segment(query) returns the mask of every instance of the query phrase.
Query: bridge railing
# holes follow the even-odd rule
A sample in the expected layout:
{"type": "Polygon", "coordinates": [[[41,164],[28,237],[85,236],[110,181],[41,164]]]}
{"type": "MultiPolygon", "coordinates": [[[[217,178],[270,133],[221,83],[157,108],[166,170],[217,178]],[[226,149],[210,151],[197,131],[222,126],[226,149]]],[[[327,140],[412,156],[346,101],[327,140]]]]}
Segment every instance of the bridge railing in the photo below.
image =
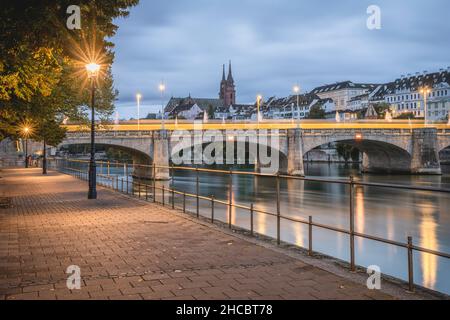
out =
{"type": "MultiPolygon", "coordinates": [[[[225,222],[230,230],[234,227],[248,231],[251,236],[255,236],[254,225],[254,215],[258,213],[276,218],[276,244],[281,245],[281,230],[280,226],[282,220],[301,224],[308,227],[308,247],[304,248],[310,256],[314,256],[313,239],[313,227],[332,231],[349,236],[349,246],[350,258],[348,262],[351,271],[355,271],[357,267],[355,261],[355,237],[404,248],[407,252],[407,259],[408,291],[413,292],[415,288],[413,266],[413,255],[414,251],[425,253],[448,259],[450,259],[450,254],[414,245],[412,236],[407,236],[406,242],[397,241],[355,231],[354,194],[354,190],[356,186],[422,191],[450,194],[450,189],[445,189],[426,186],[414,186],[355,181],[352,176],[348,179],[330,179],[303,177],[277,174],[277,175],[262,173],[227,170],[220,170],[192,167],[146,165],[104,161],[97,161],[98,165],[105,168],[107,174],[97,174],[101,179],[96,182],[101,185],[123,193],[130,194],[130,186],[132,190],[131,194],[141,199],[149,200],[181,210],[185,213],[191,213],[200,219],[200,200],[208,201],[210,205],[210,223],[225,222]],[[280,179],[289,179],[305,181],[346,185],[349,191],[349,228],[347,229],[320,223],[314,221],[311,215],[307,219],[295,218],[281,214],[280,195],[280,179]],[[276,190],[276,212],[257,209],[253,203],[249,206],[233,202],[232,192],[234,175],[245,175],[271,178],[275,180],[276,190]],[[158,185],[155,176],[156,169],[162,169],[169,170],[172,174],[177,170],[196,172],[195,193],[188,193],[168,187],[158,185]],[[200,181],[199,176],[201,172],[228,175],[229,193],[227,201],[217,199],[213,196],[200,196],[200,181]],[[232,208],[242,209],[249,213],[250,228],[248,229],[232,224],[232,208]],[[129,180],[130,167],[135,168],[141,167],[152,173],[151,183],[145,183],[140,180],[129,180]],[[215,209],[218,204],[226,206],[227,210],[227,221],[220,221],[215,216],[215,209]],[[123,166],[128,174],[123,179],[109,173],[112,166],[123,166]],[[195,198],[195,212],[188,211],[186,205],[186,198],[195,198]],[[176,196],[182,197],[182,206],[175,205],[176,196]]],[[[74,176],[83,180],[88,180],[88,169],[89,161],[74,159],[49,159],[49,167],[74,176]]]]}

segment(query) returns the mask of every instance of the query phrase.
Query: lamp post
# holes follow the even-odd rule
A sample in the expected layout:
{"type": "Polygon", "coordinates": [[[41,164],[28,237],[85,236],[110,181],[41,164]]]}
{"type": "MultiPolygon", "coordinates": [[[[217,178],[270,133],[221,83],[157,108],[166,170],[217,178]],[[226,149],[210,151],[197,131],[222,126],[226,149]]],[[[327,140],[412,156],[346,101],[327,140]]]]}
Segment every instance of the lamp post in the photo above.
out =
{"type": "Polygon", "coordinates": [[[161,82],[158,87],[159,90],[161,95],[161,112],[162,130],[166,129],[165,128],[164,111],[164,94],[166,87],[164,83],[162,82],[161,82]]]}
{"type": "MultiPolygon", "coordinates": [[[[297,120],[300,120],[299,103],[299,97],[300,89],[299,85],[294,85],[293,90],[293,91],[296,95],[297,100],[296,98],[297,115],[297,120]]],[[[292,112],[292,117],[293,119],[294,115],[292,112]]]]}
{"type": "Polygon", "coordinates": [[[22,129],[23,135],[25,138],[25,168],[27,168],[29,167],[28,160],[28,139],[30,132],[30,127],[26,126],[22,129]]]}
{"type": "Polygon", "coordinates": [[[427,112],[428,114],[427,105],[427,98],[428,94],[432,91],[427,87],[425,87],[420,90],[421,94],[422,93],[424,100],[424,120],[425,126],[427,123],[427,112]]]}
{"type": "Polygon", "coordinates": [[[137,122],[137,127],[139,132],[140,130],[140,101],[142,97],[143,96],[139,93],[136,94],[137,104],[137,115],[138,113],[137,119],[138,117],[137,122]]]}
{"type": "Polygon", "coordinates": [[[89,173],[89,184],[88,199],[97,199],[96,184],[96,174],[95,151],[95,81],[98,75],[100,69],[100,65],[94,63],[90,63],[86,65],[87,74],[91,82],[91,148],[90,152],[89,173]]]}

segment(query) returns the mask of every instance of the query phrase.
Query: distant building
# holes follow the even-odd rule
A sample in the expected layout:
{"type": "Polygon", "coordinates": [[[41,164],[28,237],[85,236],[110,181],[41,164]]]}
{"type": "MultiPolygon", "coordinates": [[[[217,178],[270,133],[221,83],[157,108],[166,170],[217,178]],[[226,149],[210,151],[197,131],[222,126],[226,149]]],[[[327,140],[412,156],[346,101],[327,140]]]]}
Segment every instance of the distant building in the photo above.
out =
{"type": "Polygon", "coordinates": [[[325,111],[332,111],[335,109],[334,102],[330,99],[322,99],[316,95],[311,93],[307,93],[298,96],[298,102],[297,99],[297,95],[294,95],[283,98],[270,97],[267,101],[262,103],[261,108],[264,118],[277,119],[300,119],[307,118],[312,107],[319,104],[325,111]]]}
{"type": "Polygon", "coordinates": [[[375,84],[368,84],[354,83],[350,81],[346,81],[337,83],[318,87],[312,90],[311,93],[316,95],[323,99],[332,99],[335,105],[337,111],[344,110],[350,108],[349,104],[351,99],[359,96],[373,92],[379,85],[375,84]]]}
{"type": "Polygon", "coordinates": [[[223,67],[222,79],[220,83],[219,98],[198,98],[189,96],[184,98],[178,97],[172,97],[167,104],[165,108],[165,114],[171,117],[176,117],[181,112],[190,106],[191,108],[195,105],[200,108],[202,113],[206,111],[209,115],[211,109],[214,114],[215,118],[222,118],[224,115],[227,118],[231,116],[227,110],[232,106],[235,108],[251,108],[251,105],[240,105],[236,104],[236,89],[232,71],[231,60],[228,69],[228,74],[225,78],[225,64],[223,67]]]}
{"type": "Polygon", "coordinates": [[[176,118],[176,117],[185,119],[190,120],[195,120],[198,116],[204,112],[198,105],[198,104],[191,100],[187,101],[185,102],[187,103],[177,105],[175,109],[171,112],[169,117],[172,118],[176,118]]]}

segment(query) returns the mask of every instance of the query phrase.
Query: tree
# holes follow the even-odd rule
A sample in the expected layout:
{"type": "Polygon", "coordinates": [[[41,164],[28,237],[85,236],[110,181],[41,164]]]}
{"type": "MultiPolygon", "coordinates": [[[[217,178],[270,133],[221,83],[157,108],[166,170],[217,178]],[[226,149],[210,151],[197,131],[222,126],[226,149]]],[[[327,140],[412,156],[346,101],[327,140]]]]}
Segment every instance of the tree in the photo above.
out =
{"type": "Polygon", "coordinates": [[[47,174],[47,157],[46,159],[47,151],[47,145],[56,146],[61,143],[64,138],[66,134],[66,129],[60,126],[60,123],[59,123],[53,119],[48,119],[40,122],[36,131],[33,136],[34,141],[43,141],[43,164],[42,166],[43,170],[43,174],[47,174]]]}
{"type": "Polygon", "coordinates": [[[214,107],[210,104],[209,103],[207,110],[208,118],[210,119],[214,119],[214,107]]]}
{"type": "Polygon", "coordinates": [[[312,107],[311,108],[308,117],[308,119],[324,119],[325,117],[325,110],[321,107],[323,106],[315,105],[312,107]]]}
{"type": "Polygon", "coordinates": [[[106,118],[111,114],[117,93],[113,88],[113,81],[110,67],[114,59],[113,44],[108,39],[115,34],[117,27],[113,22],[114,18],[128,16],[127,8],[137,4],[139,0],[79,0],[76,4],[80,6],[82,19],[81,30],[68,30],[65,24],[68,17],[66,10],[73,2],[69,0],[3,0],[0,15],[0,139],[6,136],[15,136],[15,128],[23,119],[32,118],[40,122],[40,115],[44,114],[50,118],[59,120],[68,115],[73,120],[86,120],[87,116],[86,107],[89,103],[89,88],[84,65],[94,59],[99,60],[103,69],[97,88],[98,104],[96,108],[102,118],[106,118]],[[51,107],[44,105],[52,99],[51,107]],[[41,109],[48,111],[43,113],[41,109]]]}
{"type": "Polygon", "coordinates": [[[385,119],[386,115],[386,112],[390,111],[390,105],[387,103],[383,102],[374,105],[374,108],[378,115],[378,119],[385,119]]]}
{"type": "Polygon", "coordinates": [[[355,162],[359,161],[360,157],[360,150],[350,145],[343,143],[338,143],[336,146],[336,150],[339,156],[343,158],[346,163],[348,162],[350,158],[355,162]]]}
{"type": "Polygon", "coordinates": [[[395,119],[414,119],[415,117],[414,113],[412,112],[404,112],[406,113],[401,113],[401,114],[395,117],[395,119]]]}

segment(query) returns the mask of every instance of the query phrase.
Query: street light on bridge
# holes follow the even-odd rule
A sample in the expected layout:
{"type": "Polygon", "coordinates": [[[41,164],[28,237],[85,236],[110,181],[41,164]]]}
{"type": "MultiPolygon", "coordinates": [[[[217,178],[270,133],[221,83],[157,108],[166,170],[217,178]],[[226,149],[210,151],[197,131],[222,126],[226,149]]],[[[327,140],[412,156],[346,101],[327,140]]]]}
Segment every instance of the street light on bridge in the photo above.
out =
{"type": "Polygon", "coordinates": [[[99,64],[93,62],[86,65],[87,74],[91,82],[91,144],[89,168],[89,184],[88,199],[97,199],[96,184],[96,174],[95,151],[95,83],[97,79],[100,68],[99,64]]]}
{"type": "Polygon", "coordinates": [[[257,120],[258,124],[259,124],[261,116],[260,118],[260,104],[263,97],[259,93],[256,98],[257,98],[257,120]]]}
{"type": "Polygon", "coordinates": [[[140,129],[140,101],[142,97],[143,96],[139,93],[136,94],[137,104],[137,122],[138,132],[140,129]]]}
{"type": "Polygon", "coordinates": [[[424,87],[420,89],[420,93],[423,95],[424,103],[424,120],[425,126],[427,123],[427,112],[428,114],[427,105],[427,99],[428,95],[431,91],[428,87],[424,87]]]}
{"type": "Polygon", "coordinates": [[[165,83],[161,82],[158,87],[159,90],[161,95],[161,114],[162,128],[164,131],[164,124],[165,126],[164,119],[164,93],[166,89],[165,83]]]}
{"type": "MultiPolygon", "coordinates": [[[[299,104],[299,100],[300,86],[296,84],[295,86],[294,84],[293,91],[295,95],[296,93],[296,100],[297,116],[297,120],[300,120],[299,104]]],[[[292,119],[294,118],[294,114],[292,111],[292,119]]]]}

